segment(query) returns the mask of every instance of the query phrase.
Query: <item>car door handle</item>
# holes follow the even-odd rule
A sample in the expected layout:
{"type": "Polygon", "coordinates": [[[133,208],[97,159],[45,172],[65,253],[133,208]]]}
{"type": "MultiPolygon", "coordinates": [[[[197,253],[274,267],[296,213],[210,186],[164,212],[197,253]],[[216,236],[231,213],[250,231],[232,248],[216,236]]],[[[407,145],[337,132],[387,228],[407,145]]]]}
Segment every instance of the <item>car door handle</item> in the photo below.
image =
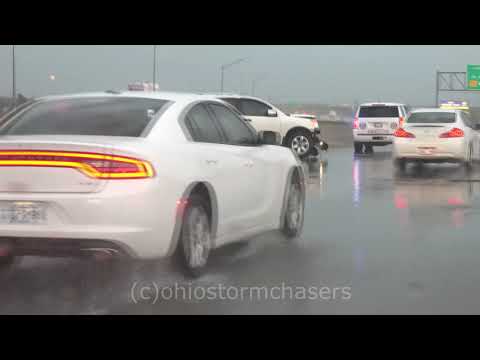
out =
{"type": "Polygon", "coordinates": [[[218,161],[216,160],[206,160],[207,165],[217,165],[218,163],[218,161]]]}

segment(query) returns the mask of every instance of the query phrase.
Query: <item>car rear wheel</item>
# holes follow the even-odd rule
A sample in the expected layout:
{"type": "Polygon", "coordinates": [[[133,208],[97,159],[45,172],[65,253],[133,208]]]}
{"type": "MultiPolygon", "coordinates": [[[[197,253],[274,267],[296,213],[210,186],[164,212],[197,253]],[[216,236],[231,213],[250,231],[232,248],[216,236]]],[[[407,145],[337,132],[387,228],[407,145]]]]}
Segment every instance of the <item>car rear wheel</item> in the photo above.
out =
{"type": "Polygon", "coordinates": [[[305,196],[305,192],[300,182],[300,178],[296,175],[292,179],[288,189],[287,201],[282,230],[286,237],[291,239],[300,236],[303,230],[304,220],[305,196]]]}
{"type": "Polygon", "coordinates": [[[290,134],[286,142],[287,146],[291,148],[299,157],[304,157],[309,156],[312,151],[313,147],[313,142],[311,138],[312,136],[310,132],[306,130],[299,129],[290,134]]]}
{"type": "Polygon", "coordinates": [[[358,142],[354,143],[354,150],[355,154],[359,154],[362,153],[363,148],[363,144],[361,143],[356,143],[358,142]]]}
{"type": "Polygon", "coordinates": [[[20,257],[16,257],[12,255],[8,256],[4,256],[0,257],[0,274],[8,276],[15,267],[16,266],[20,263],[22,258],[20,257]]]}
{"type": "Polygon", "coordinates": [[[177,259],[180,264],[183,271],[187,276],[197,278],[204,274],[207,264],[211,248],[211,229],[210,220],[203,199],[199,197],[193,197],[188,200],[184,214],[182,228],[176,254],[177,259]]]}
{"type": "Polygon", "coordinates": [[[401,172],[404,172],[406,169],[406,161],[403,159],[395,159],[394,162],[395,168],[401,172]]]}
{"type": "Polygon", "coordinates": [[[468,171],[472,169],[473,165],[473,149],[472,145],[470,145],[468,151],[468,155],[467,159],[464,164],[465,166],[468,171]]]}

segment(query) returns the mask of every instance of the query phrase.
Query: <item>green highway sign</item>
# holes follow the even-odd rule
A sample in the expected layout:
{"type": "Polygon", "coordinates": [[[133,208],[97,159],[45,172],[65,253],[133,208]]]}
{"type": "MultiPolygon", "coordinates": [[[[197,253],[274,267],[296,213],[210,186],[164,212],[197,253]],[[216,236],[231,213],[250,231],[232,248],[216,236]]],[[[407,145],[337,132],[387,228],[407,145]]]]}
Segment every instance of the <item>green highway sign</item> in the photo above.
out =
{"type": "Polygon", "coordinates": [[[467,90],[480,90],[480,65],[467,65],[467,90]]]}

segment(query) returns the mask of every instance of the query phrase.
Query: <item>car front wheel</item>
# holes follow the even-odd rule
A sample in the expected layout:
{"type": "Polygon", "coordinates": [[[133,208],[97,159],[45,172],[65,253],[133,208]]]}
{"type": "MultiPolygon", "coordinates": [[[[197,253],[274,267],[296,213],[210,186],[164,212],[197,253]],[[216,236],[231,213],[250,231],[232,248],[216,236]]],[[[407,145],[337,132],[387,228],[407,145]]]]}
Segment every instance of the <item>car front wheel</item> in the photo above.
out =
{"type": "Polygon", "coordinates": [[[302,158],[310,155],[311,151],[312,153],[313,145],[312,136],[310,132],[306,130],[296,130],[289,136],[285,144],[293,150],[298,156],[302,158]]]}

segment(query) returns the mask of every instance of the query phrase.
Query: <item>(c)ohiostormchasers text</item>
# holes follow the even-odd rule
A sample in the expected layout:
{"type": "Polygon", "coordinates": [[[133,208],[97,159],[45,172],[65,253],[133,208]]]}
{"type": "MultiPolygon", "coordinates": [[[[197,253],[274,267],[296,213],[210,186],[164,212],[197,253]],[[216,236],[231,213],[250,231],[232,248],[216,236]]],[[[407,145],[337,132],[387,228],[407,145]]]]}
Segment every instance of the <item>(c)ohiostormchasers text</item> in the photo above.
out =
{"type": "Polygon", "coordinates": [[[201,286],[193,283],[185,284],[180,284],[176,283],[168,286],[161,286],[154,282],[137,282],[132,285],[131,294],[132,299],[135,303],[142,302],[151,302],[179,300],[184,301],[269,301],[294,301],[298,300],[319,301],[347,301],[351,299],[352,295],[352,290],[351,286],[334,287],[324,286],[296,286],[283,283],[276,286],[227,286],[223,284],[218,284],[210,286],[201,286]]]}

